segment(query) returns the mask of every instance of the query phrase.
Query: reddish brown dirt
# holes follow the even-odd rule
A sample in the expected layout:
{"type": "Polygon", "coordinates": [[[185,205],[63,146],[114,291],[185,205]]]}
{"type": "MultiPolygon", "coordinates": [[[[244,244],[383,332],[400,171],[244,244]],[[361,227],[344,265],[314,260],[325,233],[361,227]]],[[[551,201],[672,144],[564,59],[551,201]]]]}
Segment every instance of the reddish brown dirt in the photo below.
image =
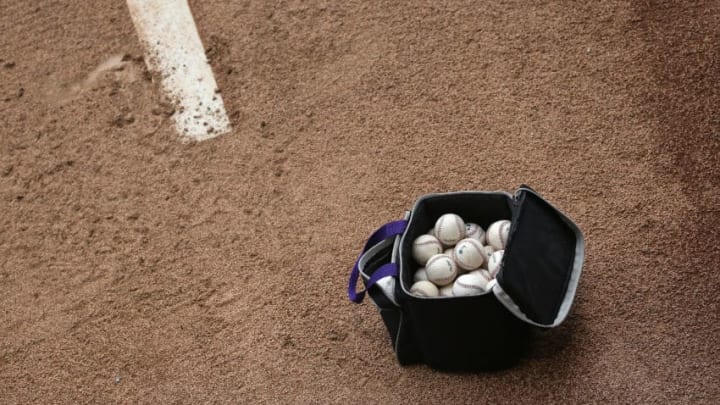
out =
{"type": "Polygon", "coordinates": [[[592,2],[586,6],[561,2],[411,2],[303,2],[191,1],[191,6],[235,128],[232,133],[204,143],[179,142],[151,75],[147,74],[124,1],[1,1],[0,6],[0,391],[2,403],[169,403],[337,403],[357,400],[372,403],[599,403],[717,403],[720,399],[720,234],[720,56],[720,4],[716,2],[592,2]],[[565,325],[537,337],[529,354],[515,367],[501,372],[460,375],[436,372],[424,366],[399,367],[373,304],[351,305],[345,298],[346,276],[365,238],[377,225],[400,216],[421,195],[434,191],[511,189],[527,182],[571,216],[584,230],[589,247],[574,310],[565,325]]]}

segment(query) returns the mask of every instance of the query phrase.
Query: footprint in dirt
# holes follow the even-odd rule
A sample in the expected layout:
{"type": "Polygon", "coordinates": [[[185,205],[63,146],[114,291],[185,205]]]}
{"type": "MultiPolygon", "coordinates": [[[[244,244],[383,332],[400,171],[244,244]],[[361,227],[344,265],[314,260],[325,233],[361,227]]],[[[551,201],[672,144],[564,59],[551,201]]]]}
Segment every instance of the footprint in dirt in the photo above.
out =
{"type": "Polygon", "coordinates": [[[117,88],[133,83],[143,78],[144,66],[140,58],[134,58],[126,54],[116,54],[106,59],[84,77],[69,83],[63,83],[56,85],[48,91],[47,95],[49,100],[54,104],[59,105],[63,105],[71,101],[87,91],[92,89],[101,84],[102,80],[109,76],[112,81],[112,88],[111,92],[117,91],[117,88]]]}

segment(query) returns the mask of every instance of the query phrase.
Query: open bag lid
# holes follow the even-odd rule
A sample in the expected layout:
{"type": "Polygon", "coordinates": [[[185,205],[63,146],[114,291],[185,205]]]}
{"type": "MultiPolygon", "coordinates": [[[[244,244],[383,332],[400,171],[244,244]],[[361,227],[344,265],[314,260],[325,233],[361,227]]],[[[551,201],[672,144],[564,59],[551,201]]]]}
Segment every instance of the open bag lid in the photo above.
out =
{"type": "Polygon", "coordinates": [[[568,314],[573,301],[580,276],[584,259],[584,239],[581,231],[570,219],[528,187],[523,186],[515,193],[512,223],[503,259],[502,267],[492,291],[501,303],[516,316],[526,322],[541,327],[553,327],[561,324],[568,314]]]}

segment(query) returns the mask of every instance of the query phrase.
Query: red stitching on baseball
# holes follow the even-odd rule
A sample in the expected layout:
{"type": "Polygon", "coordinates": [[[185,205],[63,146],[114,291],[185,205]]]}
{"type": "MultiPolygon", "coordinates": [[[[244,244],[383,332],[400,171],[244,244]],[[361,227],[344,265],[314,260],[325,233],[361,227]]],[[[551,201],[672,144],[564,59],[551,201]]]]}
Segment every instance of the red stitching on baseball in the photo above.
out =
{"type": "Polygon", "coordinates": [[[433,263],[439,258],[435,257],[437,255],[435,255],[432,257],[427,261],[425,267],[427,271],[428,266],[429,268],[432,262],[433,263]]]}
{"type": "Polygon", "coordinates": [[[477,286],[468,284],[464,284],[462,281],[456,281],[456,285],[457,283],[459,286],[471,289],[478,290],[483,290],[484,292],[484,287],[477,286]]]}
{"type": "Polygon", "coordinates": [[[451,276],[453,277],[448,277],[436,280],[437,283],[441,283],[442,284],[441,287],[443,287],[449,284],[455,279],[455,275],[451,276]]]}
{"type": "MultiPolygon", "coordinates": [[[[450,282],[454,279],[457,274],[457,268],[456,271],[452,271],[453,267],[451,260],[452,260],[448,255],[444,254],[439,254],[434,256],[427,262],[425,267],[427,273],[427,269],[431,267],[431,264],[438,260],[446,258],[450,263],[449,269],[451,273],[447,276],[443,278],[436,279],[436,282],[440,283],[444,283],[446,281],[450,282]]],[[[430,281],[430,274],[428,274],[428,278],[430,281]]]]}
{"type": "Polygon", "coordinates": [[[489,271],[485,271],[487,272],[487,276],[484,271],[480,271],[479,273],[484,279],[488,281],[488,282],[492,280],[493,276],[491,275],[489,271]]]}
{"type": "Polygon", "coordinates": [[[464,265],[466,267],[470,267],[468,263],[463,260],[462,259],[461,257],[456,254],[455,255],[455,250],[453,250],[453,256],[459,267],[464,269],[465,271],[464,265]],[[463,266],[460,266],[458,265],[462,264],[463,266]]]}
{"type": "Polygon", "coordinates": [[[455,214],[455,221],[458,228],[458,235],[462,240],[463,231],[464,233],[465,227],[463,221],[460,217],[455,214]]]}
{"type": "Polygon", "coordinates": [[[433,245],[437,245],[439,241],[431,240],[430,241],[422,242],[421,243],[415,242],[415,246],[420,246],[433,245]]]}

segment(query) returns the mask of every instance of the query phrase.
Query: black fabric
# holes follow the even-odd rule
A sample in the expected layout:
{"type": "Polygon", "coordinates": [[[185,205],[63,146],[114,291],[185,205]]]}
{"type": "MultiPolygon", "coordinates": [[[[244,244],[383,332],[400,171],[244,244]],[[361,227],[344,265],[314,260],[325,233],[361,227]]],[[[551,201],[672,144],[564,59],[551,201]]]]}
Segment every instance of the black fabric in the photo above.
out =
{"type": "MultiPolygon", "coordinates": [[[[403,308],[396,306],[391,300],[387,298],[382,290],[379,286],[375,285],[369,289],[368,293],[377,307],[390,337],[392,346],[396,351],[396,355],[400,364],[407,365],[418,363],[422,361],[422,356],[416,345],[413,332],[413,324],[411,318],[404,312],[403,308]]],[[[366,276],[370,277],[378,268],[385,264],[390,262],[391,258],[393,245],[391,244],[369,260],[364,267],[363,272],[366,276]]],[[[363,278],[363,283],[367,283],[367,279],[363,278]]]]}
{"type": "Polygon", "coordinates": [[[410,297],[405,304],[414,323],[414,332],[418,347],[422,354],[424,362],[435,369],[453,371],[473,371],[501,369],[516,364],[527,345],[529,326],[515,317],[500,304],[492,293],[485,295],[432,300],[410,297]]]}
{"type": "Polygon", "coordinates": [[[503,267],[497,277],[498,282],[523,312],[533,321],[547,325],[552,324],[557,315],[565,295],[574,264],[576,239],[574,232],[562,219],[556,209],[532,193],[520,192],[518,198],[510,232],[510,237],[504,254],[503,267]]]}
{"type": "MultiPolygon", "coordinates": [[[[423,362],[436,369],[451,371],[471,371],[492,370],[508,367],[516,363],[527,345],[529,326],[515,317],[500,304],[492,293],[478,296],[429,299],[418,298],[407,294],[398,286],[397,296],[413,323],[413,332],[418,349],[422,355],[423,362]]],[[[469,192],[426,196],[416,203],[400,250],[400,278],[408,291],[413,282],[413,275],[419,266],[411,257],[411,246],[414,239],[432,228],[439,217],[446,213],[455,213],[468,222],[475,222],[485,229],[494,221],[511,218],[512,199],[504,193],[473,193],[469,192]]]]}
{"type": "Polygon", "coordinates": [[[393,304],[376,288],[371,288],[370,295],[376,302],[382,319],[388,331],[390,338],[392,347],[395,349],[398,362],[403,365],[408,365],[418,363],[422,361],[422,355],[416,344],[414,336],[412,318],[405,314],[402,308],[398,307],[393,304]]]}

